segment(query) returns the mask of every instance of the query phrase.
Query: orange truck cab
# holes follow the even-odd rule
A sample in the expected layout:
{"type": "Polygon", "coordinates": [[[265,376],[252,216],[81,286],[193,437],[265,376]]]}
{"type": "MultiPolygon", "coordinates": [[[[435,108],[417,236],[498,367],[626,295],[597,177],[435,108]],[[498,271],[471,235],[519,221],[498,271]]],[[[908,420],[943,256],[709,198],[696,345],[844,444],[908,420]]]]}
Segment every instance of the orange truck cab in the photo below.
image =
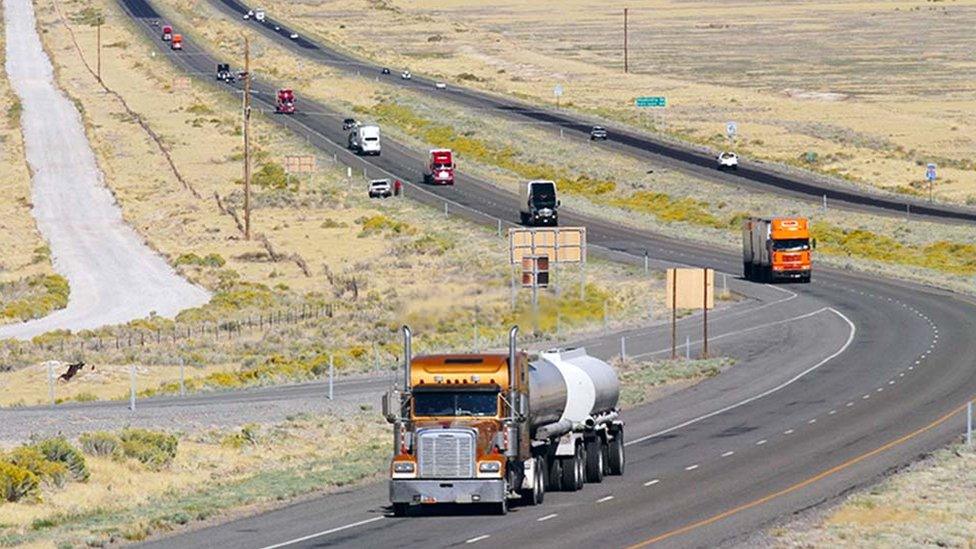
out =
{"type": "Polygon", "coordinates": [[[804,283],[811,282],[811,247],[809,231],[809,221],[805,218],[777,217],[775,218],[748,218],[743,223],[743,263],[744,275],[746,279],[764,282],[770,282],[782,280],[794,280],[804,283]]]}
{"type": "Polygon", "coordinates": [[[181,34],[173,34],[171,38],[171,50],[182,50],[183,48],[182,42],[182,38],[181,34]]]}

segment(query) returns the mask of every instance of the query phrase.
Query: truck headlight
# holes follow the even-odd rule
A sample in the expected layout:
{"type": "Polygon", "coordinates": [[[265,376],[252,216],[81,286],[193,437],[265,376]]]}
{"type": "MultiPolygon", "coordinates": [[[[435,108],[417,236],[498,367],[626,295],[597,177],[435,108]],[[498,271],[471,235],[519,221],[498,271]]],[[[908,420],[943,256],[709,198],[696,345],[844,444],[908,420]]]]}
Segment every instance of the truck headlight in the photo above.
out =
{"type": "Polygon", "coordinates": [[[486,461],[479,464],[479,472],[484,473],[498,473],[501,468],[501,463],[497,461],[486,461]]]}
{"type": "Polygon", "coordinates": [[[413,462],[403,461],[394,463],[393,469],[395,473],[413,473],[415,470],[415,465],[413,462]]]}

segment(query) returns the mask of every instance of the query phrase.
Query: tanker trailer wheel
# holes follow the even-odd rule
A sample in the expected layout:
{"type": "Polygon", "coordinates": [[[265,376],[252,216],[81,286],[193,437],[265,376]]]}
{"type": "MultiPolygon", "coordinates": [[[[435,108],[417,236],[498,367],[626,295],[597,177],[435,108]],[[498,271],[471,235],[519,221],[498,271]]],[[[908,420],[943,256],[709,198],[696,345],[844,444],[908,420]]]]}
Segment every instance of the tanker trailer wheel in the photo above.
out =
{"type": "Polygon", "coordinates": [[[550,461],[547,473],[547,480],[546,491],[556,491],[560,490],[561,484],[561,479],[563,471],[563,464],[561,459],[553,456],[550,461]]]}
{"type": "Polygon", "coordinates": [[[613,438],[610,442],[608,455],[609,473],[612,475],[620,475],[624,474],[625,464],[624,435],[623,427],[622,426],[612,431],[613,438]]]}
{"type": "Polygon", "coordinates": [[[560,458],[562,468],[561,487],[561,491],[577,491],[582,488],[584,481],[584,470],[583,449],[582,445],[577,445],[573,456],[560,458]]]}
{"type": "Polygon", "coordinates": [[[604,453],[602,439],[598,436],[593,439],[586,442],[586,482],[597,483],[602,482],[604,474],[604,453]]]}

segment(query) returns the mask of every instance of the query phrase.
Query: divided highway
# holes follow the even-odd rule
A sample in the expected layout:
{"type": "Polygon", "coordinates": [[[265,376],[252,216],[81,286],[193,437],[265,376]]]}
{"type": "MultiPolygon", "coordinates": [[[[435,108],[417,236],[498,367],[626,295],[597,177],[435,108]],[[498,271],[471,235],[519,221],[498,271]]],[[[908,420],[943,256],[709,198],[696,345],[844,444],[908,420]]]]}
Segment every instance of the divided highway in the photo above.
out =
{"type": "MultiPolygon", "coordinates": [[[[298,55],[347,72],[374,75],[386,84],[400,86],[424,93],[430,93],[463,106],[484,111],[518,121],[538,124],[586,140],[593,125],[600,124],[608,130],[608,139],[603,145],[635,157],[709,180],[759,191],[776,193],[819,202],[826,196],[830,205],[881,214],[904,216],[909,210],[912,215],[945,221],[976,222],[976,209],[944,204],[934,204],[917,199],[861,190],[835,183],[813,174],[788,173],[769,164],[740,158],[739,169],[734,173],[718,172],[714,155],[700,148],[665,140],[604,121],[595,122],[571,111],[550,109],[525,103],[512,98],[471,89],[452,83],[444,90],[434,90],[435,80],[416,75],[410,80],[402,80],[396,67],[387,76],[380,73],[382,66],[353,56],[306,37],[290,25],[267,14],[264,24],[251,20],[244,24],[294,51],[298,55]],[[297,32],[300,36],[294,40],[289,37],[297,32]]],[[[251,7],[237,0],[209,0],[212,4],[239,22],[251,7]]]]}
{"type": "MultiPolygon", "coordinates": [[[[259,547],[341,545],[361,547],[475,544],[548,546],[623,545],[653,543],[708,547],[739,539],[783,517],[835,497],[913,459],[957,434],[961,420],[952,413],[976,392],[976,371],[971,358],[976,352],[976,305],[958,296],[915,285],[817,267],[811,285],[770,287],[733,280],[733,290],[758,300],[748,313],[726,319],[728,339],[752,334],[728,348],[741,362],[727,373],[626,413],[628,472],[573,494],[549,493],[542,507],[516,508],[508,516],[471,518],[467,509],[445,516],[426,516],[400,519],[387,516],[385,482],[299,503],[270,512],[156,542],[157,547],[214,546],[259,547]]],[[[560,212],[565,225],[586,225],[590,243],[612,258],[635,262],[645,249],[656,260],[739,272],[740,255],[672,239],[568,210],[560,212]]],[[[417,181],[424,155],[385,138],[383,156],[365,160],[344,151],[340,114],[314,102],[303,100],[299,114],[274,118],[310,143],[373,176],[391,175],[417,181]]],[[[438,207],[448,201],[454,211],[484,224],[515,218],[517,198],[486,181],[461,175],[455,188],[431,188],[407,183],[407,196],[438,207]]],[[[123,8],[178,67],[210,79],[217,60],[197,45],[192,32],[187,33],[186,50],[173,54],[159,41],[152,23],[160,18],[146,0],[118,0],[123,8]]],[[[257,103],[271,109],[272,83],[256,82],[257,103]]]]}

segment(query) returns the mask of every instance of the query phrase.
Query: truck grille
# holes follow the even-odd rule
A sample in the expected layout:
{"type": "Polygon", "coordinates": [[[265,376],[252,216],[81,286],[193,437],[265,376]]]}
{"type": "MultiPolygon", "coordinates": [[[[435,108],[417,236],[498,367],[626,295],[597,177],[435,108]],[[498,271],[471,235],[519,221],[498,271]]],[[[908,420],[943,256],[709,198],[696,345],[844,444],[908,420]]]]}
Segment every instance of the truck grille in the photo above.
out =
{"type": "Polygon", "coordinates": [[[421,478],[474,478],[475,450],[475,435],[473,431],[468,429],[432,429],[419,432],[419,458],[420,474],[421,478]]]}

